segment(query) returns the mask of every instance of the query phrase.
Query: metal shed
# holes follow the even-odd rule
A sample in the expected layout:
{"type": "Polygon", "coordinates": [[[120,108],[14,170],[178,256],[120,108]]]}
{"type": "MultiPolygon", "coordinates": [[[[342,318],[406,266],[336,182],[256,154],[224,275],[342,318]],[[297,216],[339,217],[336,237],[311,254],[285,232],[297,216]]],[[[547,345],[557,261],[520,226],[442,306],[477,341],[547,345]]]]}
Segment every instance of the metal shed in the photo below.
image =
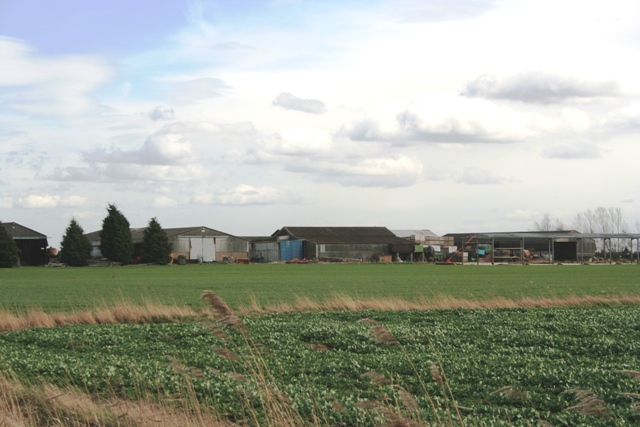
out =
{"type": "Polygon", "coordinates": [[[47,264],[48,260],[48,243],[47,236],[43,234],[14,222],[3,222],[2,224],[15,241],[19,251],[20,266],[38,266],[47,264]]]}

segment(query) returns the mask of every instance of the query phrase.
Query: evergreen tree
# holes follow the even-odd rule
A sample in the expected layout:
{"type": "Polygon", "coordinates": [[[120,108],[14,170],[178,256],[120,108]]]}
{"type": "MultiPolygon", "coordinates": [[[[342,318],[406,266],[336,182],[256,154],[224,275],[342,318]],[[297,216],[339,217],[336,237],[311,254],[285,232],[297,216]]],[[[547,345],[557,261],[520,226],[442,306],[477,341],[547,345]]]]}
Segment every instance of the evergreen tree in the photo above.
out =
{"type": "Polygon", "coordinates": [[[102,229],[100,233],[101,244],[100,249],[103,256],[113,262],[118,262],[122,264],[127,264],[131,262],[134,249],[129,223],[125,216],[118,210],[115,204],[109,204],[107,209],[108,213],[104,219],[102,229]]]}
{"type": "Polygon", "coordinates": [[[0,221],[0,268],[10,268],[16,266],[19,262],[19,253],[18,248],[10,233],[7,230],[4,225],[0,221]]]}
{"type": "Polygon", "coordinates": [[[148,263],[158,263],[164,265],[169,263],[171,259],[172,245],[165,231],[161,226],[155,217],[150,220],[147,228],[145,229],[143,239],[143,260],[148,263]]]}
{"type": "Polygon", "coordinates": [[[84,236],[84,232],[82,228],[75,219],[72,219],[61,242],[61,249],[59,254],[61,262],[71,266],[87,266],[91,255],[92,246],[88,239],[84,236]]]}

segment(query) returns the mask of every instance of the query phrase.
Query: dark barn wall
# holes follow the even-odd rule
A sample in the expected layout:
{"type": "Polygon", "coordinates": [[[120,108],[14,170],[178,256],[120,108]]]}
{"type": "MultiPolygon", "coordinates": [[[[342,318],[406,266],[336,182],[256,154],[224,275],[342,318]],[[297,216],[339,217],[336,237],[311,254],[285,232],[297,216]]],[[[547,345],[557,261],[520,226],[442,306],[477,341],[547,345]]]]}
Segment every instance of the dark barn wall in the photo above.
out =
{"type": "Polygon", "coordinates": [[[19,250],[20,264],[22,266],[39,266],[47,264],[48,261],[47,256],[47,239],[14,239],[19,250]]]}
{"type": "Polygon", "coordinates": [[[554,261],[577,261],[577,242],[554,242],[554,261]]]}

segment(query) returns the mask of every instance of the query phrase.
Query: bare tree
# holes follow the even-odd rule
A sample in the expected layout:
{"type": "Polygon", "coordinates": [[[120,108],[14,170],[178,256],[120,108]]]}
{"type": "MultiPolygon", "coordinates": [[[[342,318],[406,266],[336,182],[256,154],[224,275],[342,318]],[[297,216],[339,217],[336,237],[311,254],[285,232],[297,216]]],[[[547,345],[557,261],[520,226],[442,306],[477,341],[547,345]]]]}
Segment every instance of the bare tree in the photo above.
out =
{"type": "Polygon", "coordinates": [[[534,223],[534,231],[559,231],[564,229],[564,223],[560,219],[556,218],[555,221],[552,221],[550,215],[546,212],[540,222],[536,221],[534,223]]]}

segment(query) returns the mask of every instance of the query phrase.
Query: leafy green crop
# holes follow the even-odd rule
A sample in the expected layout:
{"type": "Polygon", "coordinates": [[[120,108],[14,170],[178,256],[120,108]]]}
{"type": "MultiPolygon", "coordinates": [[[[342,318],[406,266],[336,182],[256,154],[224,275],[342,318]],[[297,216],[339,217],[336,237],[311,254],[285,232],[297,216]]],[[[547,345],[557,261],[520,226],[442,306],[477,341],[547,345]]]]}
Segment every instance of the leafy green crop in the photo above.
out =
{"type": "Polygon", "coordinates": [[[296,314],[245,318],[248,333],[226,328],[226,339],[216,326],[194,323],[176,324],[85,326],[33,330],[0,334],[0,368],[13,370],[22,380],[46,380],[60,385],[73,384],[89,392],[104,395],[156,398],[182,396],[193,390],[201,402],[217,406],[230,420],[247,421],[251,410],[263,417],[265,386],[283,393],[290,407],[306,420],[320,419],[328,425],[374,425],[386,417],[399,416],[421,422],[457,420],[459,413],[466,425],[535,425],[541,419],[556,425],[631,425],[640,420],[632,408],[633,398],[622,393],[637,393],[639,384],[625,371],[640,369],[640,308],[574,308],[570,309],[505,309],[296,314]],[[590,390],[605,403],[600,415],[584,415],[578,410],[564,410],[580,403],[576,393],[567,390],[590,390]],[[377,341],[370,328],[383,324],[401,344],[397,345],[377,341]]]}

